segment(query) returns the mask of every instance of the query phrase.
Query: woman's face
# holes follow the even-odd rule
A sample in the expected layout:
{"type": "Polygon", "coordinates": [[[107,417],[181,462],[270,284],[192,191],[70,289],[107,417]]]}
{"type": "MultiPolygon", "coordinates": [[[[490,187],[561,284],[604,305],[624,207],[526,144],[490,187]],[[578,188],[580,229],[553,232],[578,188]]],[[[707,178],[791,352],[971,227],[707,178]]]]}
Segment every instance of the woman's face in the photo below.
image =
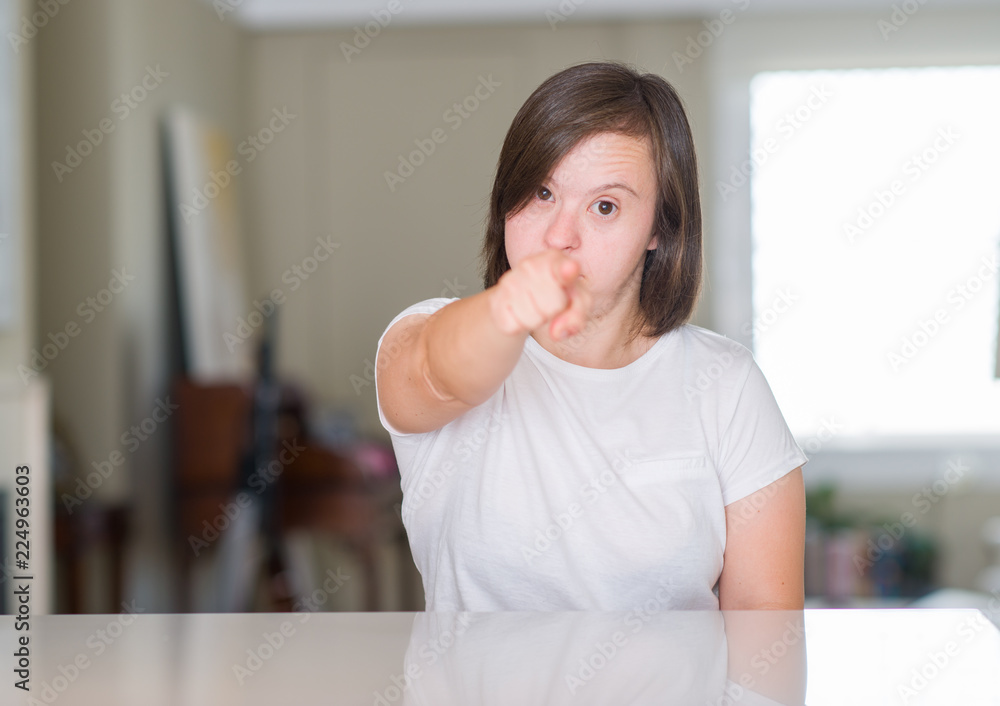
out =
{"type": "Polygon", "coordinates": [[[655,214],[657,182],[648,141],[613,133],[599,133],[581,141],[560,161],[523,210],[505,220],[505,244],[508,260],[512,268],[524,258],[549,248],[560,249],[581,265],[581,275],[589,286],[596,310],[609,310],[625,302],[626,307],[636,307],[646,251],[657,247],[652,232],[655,214]]]}

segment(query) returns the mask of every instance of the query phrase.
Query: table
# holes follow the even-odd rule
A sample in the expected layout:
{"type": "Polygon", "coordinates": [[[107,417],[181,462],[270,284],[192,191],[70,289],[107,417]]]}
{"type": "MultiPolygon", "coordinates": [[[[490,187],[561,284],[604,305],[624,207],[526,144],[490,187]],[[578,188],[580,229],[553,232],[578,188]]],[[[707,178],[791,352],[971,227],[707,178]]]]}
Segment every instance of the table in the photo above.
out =
{"type": "Polygon", "coordinates": [[[147,615],[143,614],[39,616],[32,618],[30,644],[31,699],[13,687],[16,632],[12,616],[0,617],[0,702],[6,704],[53,703],[61,706],[283,704],[445,705],[668,704],[846,704],[1000,704],[1000,632],[980,610],[657,611],[654,605],[623,613],[306,613],[147,615]]]}

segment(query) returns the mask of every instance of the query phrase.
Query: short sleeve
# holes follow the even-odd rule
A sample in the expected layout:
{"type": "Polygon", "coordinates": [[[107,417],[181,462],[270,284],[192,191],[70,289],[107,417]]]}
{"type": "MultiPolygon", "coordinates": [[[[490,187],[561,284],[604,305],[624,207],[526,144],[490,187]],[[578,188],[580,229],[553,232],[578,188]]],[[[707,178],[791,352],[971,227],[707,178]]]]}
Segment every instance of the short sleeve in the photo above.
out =
{"type": "MultiPolygon", "coordinates": [[[[421,301],[406,308],[391,320],[378,340],[375,359],[377,365],[379,349],[386,334],[396,322],[408,315],[425,313],[432,314],[452,302],[458,300],[458,297],[451,298],[439,297],[421,301]]],[[[379,402],[378,393],[377,370],[375,376],[376,405],[379,419],[383,427],[394,437],[403,437],[416,436],[420,433],[407,433],[396,430],[387,420],[379,402]]]]}
{"type": "Polygon", "coordinates": [[[727,678],[723,692],[727,697],[726,702],[743,706],[785,706],[785,705],[741,685],[727,678]]]}
{"type": "Polygon", "coordinates": [[[771,389],[757,363],[751,356],[747,376],[739,392],[732,417],[721,438],[719,473],[724,505],[728,505],[761,489],[807,462],[808,458],[795,441],[779,408],[771,389]]]}

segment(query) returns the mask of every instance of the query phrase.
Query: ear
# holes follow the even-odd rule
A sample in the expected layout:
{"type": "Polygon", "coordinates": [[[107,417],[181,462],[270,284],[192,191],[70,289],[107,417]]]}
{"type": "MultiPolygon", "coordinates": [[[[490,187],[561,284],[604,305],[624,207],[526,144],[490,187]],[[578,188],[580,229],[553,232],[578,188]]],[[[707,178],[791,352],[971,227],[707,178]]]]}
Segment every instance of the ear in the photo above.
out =
{"type": "Polygon", "coordinates": [[[653,234],[647,247],[647,250],[654,250],[658,248],[658,242],[659,238],[658,234],[653,234]]]}

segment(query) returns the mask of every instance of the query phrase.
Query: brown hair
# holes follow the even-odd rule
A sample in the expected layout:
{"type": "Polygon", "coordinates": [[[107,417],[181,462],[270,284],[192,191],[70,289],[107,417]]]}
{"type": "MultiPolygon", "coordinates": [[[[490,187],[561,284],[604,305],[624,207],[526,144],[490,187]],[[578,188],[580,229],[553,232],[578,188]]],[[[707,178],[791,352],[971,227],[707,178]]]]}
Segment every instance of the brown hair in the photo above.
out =
{"type": "Polygon", "coordinates": [[[481,257],[484,288],[492,287],[510,267],[505,250],[505,219],[523,209],[560,160],[582,140],[605,131],[649,140],[658,182],[656,212],[653,229],[658,247],[646,252],[639,297],[640,320],[633,323],[631,341],[645,327],[646,335],[657,337],[685,323],[692,314],[700,292],[702,272],[702,224],[695,149],[687,118],[677,93],[665,79],[652,73],[641,74],[630,66],[616,62],[592,62],[572,66],[546,79],[528,98],[514,118],[503,144],[496,169],[481,257]]]}

